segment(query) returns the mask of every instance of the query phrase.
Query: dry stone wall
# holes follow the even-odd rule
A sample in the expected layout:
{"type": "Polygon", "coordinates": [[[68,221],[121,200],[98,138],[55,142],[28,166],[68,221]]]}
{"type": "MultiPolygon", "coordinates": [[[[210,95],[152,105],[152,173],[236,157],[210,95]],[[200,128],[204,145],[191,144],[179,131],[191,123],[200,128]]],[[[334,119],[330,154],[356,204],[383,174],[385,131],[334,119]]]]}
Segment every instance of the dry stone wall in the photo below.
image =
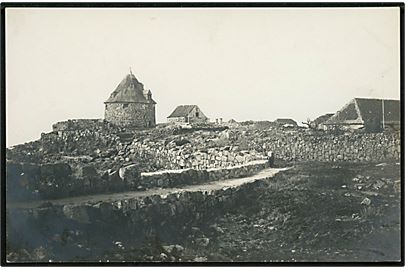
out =
{"type": "Polygon", "coordinates": [[[171,142],[165,145],[156,141],[135,141],[127,147],[140,154],[147,154],[153,157],[159,168],[176,169],[186,168],[201,169],[233,166],[243,164],[255,160],[266,159],[266,153],[270,151],[274,152],[276,159],[290,161],[307,161],[336,162],[340,161],[353,162],[380,162],[388,160],[400,160],[400,133],[350,133],[337,135],[325,132],[312,132],[303,129],[268,131],[249,131],[245,132],[236,129],[219,132],[218,137],[225,136],[228,146],[218,147],[207,144],[206,148],[196,145],[195,139],[188,144],[186,139],[184,145],[176,146],[171,142]]]}
{"type": "Polygon", "coordinates": [[[204,170],[185,169],[181,170],[169,170],[146,173],[141,173],[140,168],[137,164],[125,166],[116,171],[110,171],[100,176],[92,165],[85,165],[74,169],[68,164],[64,163],[44,164],[40,165],[36,164],[7,162],[7,181],[6,185],[8,197],[12,200],[17,201],[21,200],[25,201],[30,200],[51,199],[92,194],[103,193],[120,192],[132,190],[145,190],[155,188],[161,188],[178,187],[195,184],[199,184],[217,180],[250,176],[267,167],[267,160],[262,160],[248,163],[242,166],[204,170]]]}
{"type": "MultiPolygon", "coordinates": [[[[42,135],[40,140],[20,145],[7,149],[7,185],[9,198],[17,199],[56,198],[87,194],[112,192],[169,186],[197,183],[205,180],[209,169],[215,168],[222,172],[224,168],[245,165],[257,160],[263,160],[267,151],[274,151],[276,160],[299,161],[354,162],[383,162],[387,160],[400,160],[400,133],[384,133],[368,134],[364,133],[336,134],[325,132],[316,132],[300,128],[283,129],[269,126],[258,128],[249,125],[219,130],[215,129],[187,130],[172,128],[160,128],[144,130],[131,130],[116,126],[103,120],[91,119],[83,119],[56,123],[53,127],[53,132],[42,135]],[[166,174],[159,175],[160,180],[152,179],[150,183],[140,176],[140,172],[153,172],[165,170],[180,170],[189,169],[177,176],[166,174]]],[[[221,178],[228,177],[219,172],[221,178]]]]}
{"type": "Polygon", "coordinates": [[[65,163],[58,163],[36,164],[24,163],[6,162],[6,185],[7,199],[11,201],[24,201],[44,199],[52,199],[99,193],[108,193],[121,191],[131,189],[131,183],[120,178],[117,171],[108,172],[103,175],[99,175],[93,167],[84,165],[73,170],[69,164],[65,163]]]}
{"type": "Polygon", "coordinates": [[[211,191],[183,192],[172,193],[164,196],[155,195],[136,198],[119,198],[108,201],[93,203],[88,202],[77,204],[62,204],[56,205],[50,203],[34,208],[9,208],[7,212],[8,228],[8,238],[13,246],[23,243],[33,248],[54,244],[62,248],[54,249],[59,253],[45,259],[75,260],[77,253],[72,253],[71,249],[66,248],[66,241],[61,245],[60,239],[70,231],[75,232],[71,237],[65,237],[68,243],[82,243],[83,236],[89,237],[95,241],[98,248],[91,250],[89,258],[97,259],[101,256],[96,252],[106,245],[127,239],[136,243],[142,243],[147,235],[159,235],[162,242],[172,242],[171,237],[180,231],[186,235],[196,226],[218,215],[222,215],[227,211],[243,204],[250,196],[254,196],[263,185],[262,180],[236,187],[211,191]]]}
{"type": "Polygon", "coordinates": [[[119,127],[115,127],[102,119],[71,119],[73,120],[61,121],[56,123],[52,125],[52,129],[54,132],[63,131],[69,131],[86,130],[98,131],[110,129],[110,130],[115,131],[119,127]]]}
{"type": "Polygon", "coordinates": [[[400,160],[400,138],[394,134],[383,134],[351,134],[335,136],[333,135],[322,136],[304,135],[289,137],[286,136],[271,140],[271,138],[265,142],[265,149],[274,151],[277,158],[285,160],[293,160],[306,161],[310,160],[335,162],[338,161],[361,162],[377,162],[389,160],[400,160]]]}
{"type": "Polygon", "coordinates": [[[168,188],[196,184],[200,184],[212,181],[214,181],[251,176],[268,167],[268,163],[267,160],[258,160],[256,161],[250,162],[244,165],[236,166],[225,168],[216,168],[204,170],[187,169],[159,171],[157,172],[141,173],[141,176],[139,184],[144,187],[150,188],[157,187],[168,188]]]}
{"type": "Polygon", "coordinates": [[[380,133],[361,133],[357,132],[341,134],[335,134],[328,132],[314,131],[299,128],[295,129],[271,129],[259,131],[255,130],[235,131],[229,130],[234,145],[239,145],[244,142],[246,148],[260,152],[274,151],[276,159],[291,161],[308,161],[335,162],[339,161],[354,162],[380,162],[388,160],[400,160],[400,134],[392,132],[380,133]]]}
{"type": "Polygon", "coordinates": [[[253,149],[251,150],[241,150],[237,147],[230,146],[220,147],[214,147],[202,149],[194,146],[190,143],[188,143],[178,147],[169,145],[160,145],[152,141],[145,141],[141,142],[133,142],[128,148],[137,153],[141,156],[146,155],[153,156],[158,167],[169,169],[179,169],[190,168],[199,170],[211,168],[222,168],[240,165],[256,160],[262,160],[266,158],[264,154],[253,149]]]}

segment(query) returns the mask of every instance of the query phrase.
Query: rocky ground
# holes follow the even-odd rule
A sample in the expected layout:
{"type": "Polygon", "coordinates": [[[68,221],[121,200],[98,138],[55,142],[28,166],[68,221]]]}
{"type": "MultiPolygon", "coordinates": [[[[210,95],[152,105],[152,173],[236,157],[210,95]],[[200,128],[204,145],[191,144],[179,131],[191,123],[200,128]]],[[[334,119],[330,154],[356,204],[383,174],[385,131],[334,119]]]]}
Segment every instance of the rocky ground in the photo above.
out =
{"type": "Polygon", "coordinates": [[[275,179],[270,180],[260,194],[251,194],[246,200],[243,206],[195,229],[192,235],[182,243],[195,257],[191,260],[214,261],[295,262],[301,261],[398,261],[400,257],[400,181],[398,164],[363,165],[343,164],[336,165],[310,162],[298,164],[291,170],[277,175],[275,179]],[[196,239],[205,239],[205,241],[196,241],[196,239]]]}
{"type": "Polygon", "coordinates": [[[327,164],[310,162],[298,164],[292,169],[276,176],[276,178],[269,181],[268,186],[262,193],[251,196],[244,207],[217,219],[209,227],[217,228],[212,243],[212,248],[206,256],[207,260],[215,260],[225,258],[231,261],[391,261],[400,259],[400,180],[398,164],[363,165],[343,164],[327,164]]]}
{"type": "MultiPolygon", "coordinates": [[[[249,194],[241,207],[191,229],[191,233],[178,242],[183,253],[176,258],[187,261],[226,261],[230,262],[241,261],[265,262],[340,261],[400,261],[400,185],[399,164],[330,164],[310,162],[295,164],[294,169],[278,174],[275,178],[268,181],[259,194],[249,194]]],[[[163,250],[160,255],[151,253],[143,258],[153,260],[170,259],[170,253],[163,250]]]]}
{"type": "MultiPolygon", "coordinates": [[[[354,134],[332,134],[300,128],[288,128],[276,127],[266,122],[243,123],[234,127],[216,126],[204,126],[181,129],[162,126],[148,130],[126,130],[98,120],[63,122],[54,126],[54,131],[41,136],[40,140],[7,149],[7,162],[16,164],[16,168],[23,163],[22,172],[16,170],[13,180],[18,187],[37,192],[46,191],[54,186],[61,190],[59,198],[73,195],[108,194],[129,189],[124,185],[114,190],[112,179],[120,180],[119,171],[129,165],[137,164],[140,172],[152,172],[167,169],[193,168],[198,170],[239,165],[262,158],[270,150],[278,149],[276,163],[278,167],[294,166],[290,170],[277,174],[274,178],[262,181],[251,190],[241,189],[237,202],[226,209],[211,208],[203,211],[212,213],[205,218],[190,214],[180,219],[183,224],[175,223],[158,233],[150,230],[139,238],[128,237],[121,220],[111,219],[106,229],[105,223],[83,224],[61,224],[68,229],[56,232],[48,239],[39,239],[41,235],[49,235],[50,228],[40,226],[30,229],[36,237],[29,246],[23,238],[7,241],[7,260],[12,261],[62,261],[199,262],[227,262],[250,261],[258,262],[335,261],[396,261],[400,259],[400,165],[395,161],[399,151],[399,136],[392,134],[360,134],[363,143],[370,142],[367,148],[358,144],[354,134]],[[312,153],[314,149],[324,138],[330,138],[324,144],[328,146],[327,151],[317,151],[307,159],[300,152],[312,153]],[[62,176],[66,177],[64,169],[57,175],[47,167],[66,166],[72,176],[65,181],[62,176]],[[76,189],[60,189],[56,180],[76,184],[76,189]],[[28,169],[36,167],[39,176],[27,179],[28,169]],[[350,145],[341,156],[339,142],[350,145]],[[326,155],[343,157],[335,159],[319,159],[326,155]],[[397,147],[385,152],[387,142],[397,147]],[[360,159],[352,159],[358,151],[364,154],[360,159]],[[315,159],[335,162],[304,161],[315,159]]],[[[29,233],[8,227],[17,236],[29,233]]],[[[165,227],[165,220],[157,219],[158,227],[165,227]]],[[[138,228],[130,227],[132,235],[137,235],[138,228]]],[[[53,208],[45,202],[43,208],[53,208]]]]}
{"type": "MultiPolygon", "coordinates": [[[[161,235],[149,234],[142,243],[134,244],[133,239],[116,238],[105,235],[110,244],[102,247],[92,245],[91,240],[86,241],[81,231],[66,231],[60,241],[65,241],[64,251],[73,250],[77,253],[76,260],[83,261],[131,261],[152,262],[156,261],[177,262],[189,261],[193,262],[220,261],[230,262],[243,261],[265,262],[330,261],[396,261],[400,259],[400,168],[398,163],[362,164],[305,162],[294,164],[294,168],[278,174],[275,178],[265,181],[253,192],[245,193],[241,202],[232,209],[210,219],[189,222],[168,233],[172,234],[169,241],[163,241],[161,235]]],[[[52,253],[62,252],[43,247],[33,250],[17,249],[8,249],[8,259],[47,260],[53,257],[52,253]]],[[[283,167],[288,164],[278,164],[283,167]]]]}

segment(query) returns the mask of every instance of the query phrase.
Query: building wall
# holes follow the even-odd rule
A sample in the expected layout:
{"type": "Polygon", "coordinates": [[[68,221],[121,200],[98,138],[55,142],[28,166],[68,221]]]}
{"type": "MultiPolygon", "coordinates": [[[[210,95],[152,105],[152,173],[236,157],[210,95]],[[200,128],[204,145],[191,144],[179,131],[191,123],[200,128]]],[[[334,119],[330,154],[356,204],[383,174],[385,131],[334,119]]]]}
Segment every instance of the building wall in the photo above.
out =
{"type": "Polygon", "coordinates": [[[105,106],[105,120],[114,124],[121,126],[146,127],[153,127],[156,125],[155,112],[155,104],[139,103],[107,103],[105,106]]]}
{"type": "MultiPolygon", "coordinates": [[[[379,129],[381,128],[382,130],[383,125],[382,121],[375,121],[377,122],[361,123],[355,123],[351,124],[349,123],[345,123],[333,125],[329,124],[327,125],[323,125],[318,129],[329,130],[337,129],[346,130],[354,130],[365,129],[367,130],[375,128],[379,129]]],[[[385,123],[385,129],[388,130],[400,130],[400,122],[387,122],[389,123],[385,123]]]]}
{"type": "Polygon", "coordinates": [[[347,123],[348,124],[344,123],[340,124],[332,125],[330,124],[321,126],[324,127],[321,129],[326,130],[332,130],[337,129],[341,130],[350,131],[362,129],[366,128],[365,127],[363,123],[352,123],[354,124],[347,123]]]}
{"type": "Polygon", "coordinates": [[[170,123],[203,123],[208,121],[208,119],[199,109],[198,112],[198,116],[196,116],[197,111],[196,111],[195,107],[186,117],[173,117],[167,118],[167,121],[170,123]]]}
{"type": "Polygon", "coordinates": [[[190,123],[197,123],[206,122],[208,119],[201,111],[198,107],[195,107],[189,114],[186,121],[190,123]]]}
{"type": "Polygon", "coordinates": [[[186,122],[185,117],[170,117],[172,118],[167,118],[167,121],[170,123],[182,123],[186,122]]]}

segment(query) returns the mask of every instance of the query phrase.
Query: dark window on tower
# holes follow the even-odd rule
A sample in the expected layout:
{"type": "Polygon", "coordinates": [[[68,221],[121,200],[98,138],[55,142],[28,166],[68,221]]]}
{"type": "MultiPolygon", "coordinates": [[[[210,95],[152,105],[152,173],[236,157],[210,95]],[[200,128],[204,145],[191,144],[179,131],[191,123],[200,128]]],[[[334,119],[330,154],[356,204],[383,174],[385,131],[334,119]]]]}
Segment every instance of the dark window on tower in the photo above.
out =
{"type": "Polygon", "coordinates": [[[198,119],[199,116],[199,114],[198,110],[195,114],[195,115],[198,119]]]}
{"type": "Polygon", "coordinates": [[[123,108],[129,107],[128,106],[127,102],[126,104],[123,104],[123,108]]]}

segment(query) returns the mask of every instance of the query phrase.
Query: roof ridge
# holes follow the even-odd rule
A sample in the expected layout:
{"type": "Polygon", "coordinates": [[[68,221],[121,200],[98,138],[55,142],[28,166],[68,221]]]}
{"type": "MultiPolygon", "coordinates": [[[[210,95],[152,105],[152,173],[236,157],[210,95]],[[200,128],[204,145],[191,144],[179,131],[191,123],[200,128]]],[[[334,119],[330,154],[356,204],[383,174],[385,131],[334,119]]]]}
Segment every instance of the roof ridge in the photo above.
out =
{"type": "Polygon", "coordinates": [[[193,108],[197,107],[198,109],[200,108],[196,105],[191,105],[187,104],[189,105],[178,105],[168,117],[168,118],[173,117],[182,117],[186,116],[190,113],[193,108]]]}
{"type": "Polygon", "coordinates": [[[379,100],[394,101],[399,101],[399,99],[387,98],[375,98],[361,97],[357,97],[353,99],[358,100],[379,100]]]}

